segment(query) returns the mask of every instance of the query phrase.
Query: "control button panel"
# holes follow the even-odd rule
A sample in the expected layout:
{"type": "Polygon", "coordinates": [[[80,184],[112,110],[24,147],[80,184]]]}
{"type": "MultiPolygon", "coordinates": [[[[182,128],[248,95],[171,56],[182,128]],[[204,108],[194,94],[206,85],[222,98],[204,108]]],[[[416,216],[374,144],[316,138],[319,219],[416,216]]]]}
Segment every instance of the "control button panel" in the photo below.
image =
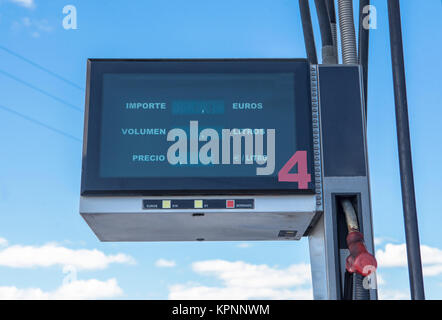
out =
{"type": "Polygon", "coordinates": [[[157,199],[153,200],[149,199],[144,199],[142,205],[143,209],[147,210],[168,209],[254,209],[254,199],[157,199]]]}

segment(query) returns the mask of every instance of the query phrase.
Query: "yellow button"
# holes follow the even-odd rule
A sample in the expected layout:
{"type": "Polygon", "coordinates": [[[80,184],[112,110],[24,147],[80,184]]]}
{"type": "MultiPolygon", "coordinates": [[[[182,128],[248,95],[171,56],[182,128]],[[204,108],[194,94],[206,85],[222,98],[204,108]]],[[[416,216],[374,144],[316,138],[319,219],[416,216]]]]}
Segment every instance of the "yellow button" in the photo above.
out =
{"type": "Polygon", "coordinates": [[[162,208],[165,209],[171,208],[171,201],[169,200],[163,200],[162,203],[162,208]]]}
{"type": "Polygon", "coordinates": [[[194,208],[203,208],[203,200],[195,200],[194,203],[194,208]]]}

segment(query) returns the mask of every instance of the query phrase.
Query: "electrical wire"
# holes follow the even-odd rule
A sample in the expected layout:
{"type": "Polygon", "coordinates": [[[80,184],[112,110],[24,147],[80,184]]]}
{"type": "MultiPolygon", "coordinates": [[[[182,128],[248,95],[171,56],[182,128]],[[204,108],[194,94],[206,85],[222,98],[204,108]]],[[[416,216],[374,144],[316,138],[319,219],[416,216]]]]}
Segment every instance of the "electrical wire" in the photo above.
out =
{"type": "Polygon", "coordinates": [[[337,58],[335,55],[335,53],[331,28],[329,16],[325,2],[325,0],[315,0],[316,11],[317,13],[320,29],[322,44],[322,64],[337,64],[337,58]]]}
{"type": "Polygon", "coordinates": [[[36,91],[53,99],[67,106],[68,107],[77,111],[82,111],[82,109],[68,102],[63,99],[56,96],[27,82],[5,71],[0,69],[0,74],[1,74],[14,80],[36,91]]]}
{"type": "Polygon", "coordinates": [[[335,62],[339,63],[338,50],[338,42],[337,29],[336,12],[335,7],[334,0],[327,0],[326,3],[327,9],[329,16],[330,23],[333,41],[334,53],[336,57],[337,61],[335,62]]]}
{"type": "Polygon", "coordinates": [[[43,71],[60,80],[66,83],[79,90],[84,91],[84,90],[85,89],[80,86],[60,75],[48,69],[29,59],[5,47],[1,45],[0,46],[0,50],[2,50],[15,57],[20,59],[33,66],[43,71]]]}
{"type": "Polygon", "coordinates": [[[82,142],[82,140],[63,131],[55,128],[44,123],[31,117],[16,111],[11,108],[7,107],[3,105],[0,105],[0,109],[6,111],[24,119],[38,125],[43,127],[51,131],[69,138],[78,142],[82,142]]]}
{"type": "Polygon", "coordinates": [[[337,20],[336,19],[336,14],[335,9],[334,0],[327,0],[326,2],[327,10],[329,15],[330,23],[335,24],[336,24],[337,20]]]}
{"type": "Polygon", "coordinates": [[[308,59],[311,64],[318,64],[318,62],[315,42],[310,11],[308,0],[299,0],[299,5],[301,17],[304,40],[306,51],[308,59]]]}

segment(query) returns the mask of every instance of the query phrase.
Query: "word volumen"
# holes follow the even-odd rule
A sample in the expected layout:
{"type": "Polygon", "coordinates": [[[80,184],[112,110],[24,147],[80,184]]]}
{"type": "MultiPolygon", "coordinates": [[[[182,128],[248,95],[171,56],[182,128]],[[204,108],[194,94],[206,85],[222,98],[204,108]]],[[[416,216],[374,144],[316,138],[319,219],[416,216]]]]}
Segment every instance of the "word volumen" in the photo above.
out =
{"type": "Polygon", "coordinates": [[[220,164],[220,152],[221,154],[221,164],[231,164],[231,142],[233,139],[233,164],[242,164],[242,158],[245,164],[252,164],[255,162],[260,165],[267,165],[264,167],[256,167],[256,175],[269,175],[273,173],[275,168],[275,129],[240,129],[222,129],[221,140],[221,153],[220,150],[220,138],[218,132],[212,128],[207,128],[199,132],[198,125],[198,121],[190,121],[189,132],[191,137],[188,137],[186,131],[179,128],[175,128],[169,131],[167,135],[167,141],[175,142],[169,148],[167,152],[167,159],[169,163],[173,165],[180,164],[188,164],[188,144],[189,146],[189,164],[220,164]],[[264,149],[264,135],[267,135],[267,155],[263,155],[264,149]],[[244,139],[244,158],[242,155],[242,142],[244,139]],[[204,142],[206,143],[199,148],[199,142],[204,142]]]}
{"type": "Polygon", "coordinates": [[[121,128],[121,131],[123,135],[165,135],[166,133],[166,129],[162,128],[121,128]]]}

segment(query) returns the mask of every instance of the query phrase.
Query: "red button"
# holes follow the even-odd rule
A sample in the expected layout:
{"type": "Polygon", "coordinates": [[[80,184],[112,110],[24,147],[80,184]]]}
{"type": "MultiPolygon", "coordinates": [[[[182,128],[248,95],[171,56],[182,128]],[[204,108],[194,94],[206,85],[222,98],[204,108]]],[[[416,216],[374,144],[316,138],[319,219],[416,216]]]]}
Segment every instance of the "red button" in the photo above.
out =
{"type": "Polygon", "coordinates": [[[234,208],[235,206],[235,201],[233,200],[227,200],[226,203],[226,207],[229,208],[234,208]]]}

